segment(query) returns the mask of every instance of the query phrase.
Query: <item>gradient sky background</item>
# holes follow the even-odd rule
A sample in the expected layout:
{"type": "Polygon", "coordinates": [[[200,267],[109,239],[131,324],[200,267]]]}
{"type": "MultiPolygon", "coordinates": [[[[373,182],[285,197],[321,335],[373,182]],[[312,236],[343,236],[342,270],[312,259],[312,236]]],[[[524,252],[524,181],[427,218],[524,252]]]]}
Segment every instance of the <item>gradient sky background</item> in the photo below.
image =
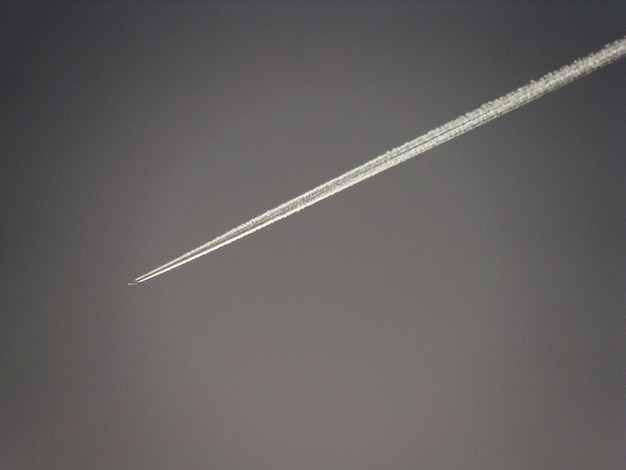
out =
{"type": "Polygon", "coordinates": [[[1,184],[0,335],[1,367],[0,468],[5,469],[451,469],[622,469],[625,461],[624,343],[626,88],[624,59],[489,124],[195,262],[132,289],[125,283],[272,207],[519,86],[626,35],[626,3],[599,2],[402,3],[325,2],[275,3],[107,3],[73,4],[3,3],[0,7],[1,184]]]}

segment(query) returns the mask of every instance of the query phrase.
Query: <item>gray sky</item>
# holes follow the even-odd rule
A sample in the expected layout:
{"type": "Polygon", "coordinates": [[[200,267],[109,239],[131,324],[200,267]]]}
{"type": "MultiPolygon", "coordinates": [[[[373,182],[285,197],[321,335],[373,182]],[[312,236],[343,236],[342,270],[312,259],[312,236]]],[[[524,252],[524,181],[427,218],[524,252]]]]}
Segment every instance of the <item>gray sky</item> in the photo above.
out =
{"type": "Polygon", "coordinates": [[[275,469],[624,468],[624,248],[626,61],[618,62],[506,116],[190,264],[131,289],[126,282],[270,208],[470,110],[626,35],[624,2],[388,3],[134,3],[4,5],[0,7],[2,156],[1,354],[0,467],[9,469],[260,468],[275,469]]]}

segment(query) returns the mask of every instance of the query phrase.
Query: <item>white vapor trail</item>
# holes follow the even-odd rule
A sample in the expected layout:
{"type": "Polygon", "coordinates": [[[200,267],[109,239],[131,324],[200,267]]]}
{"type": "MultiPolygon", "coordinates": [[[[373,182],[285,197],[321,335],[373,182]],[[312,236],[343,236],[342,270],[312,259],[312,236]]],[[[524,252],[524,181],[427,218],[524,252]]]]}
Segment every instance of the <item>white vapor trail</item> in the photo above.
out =
{"type": "Polygon", "coordinates": [[[600,50],[546,75],[499,98],[489,102],[399,147],[392,150],[262,214],[185,254],[135,279],[128,285],[137,285],[209,253],[335,194],[379,173],[478,127],[598,69],[626,55],[626,37],[607,45],[600,50]]]}

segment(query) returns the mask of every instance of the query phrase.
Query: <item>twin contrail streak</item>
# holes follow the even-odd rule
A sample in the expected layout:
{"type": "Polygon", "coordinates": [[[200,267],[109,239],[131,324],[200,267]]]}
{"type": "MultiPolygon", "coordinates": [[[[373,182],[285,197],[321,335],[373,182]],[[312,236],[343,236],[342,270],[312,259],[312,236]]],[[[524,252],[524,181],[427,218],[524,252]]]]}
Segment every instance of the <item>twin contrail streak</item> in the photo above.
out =
{"type": "Polygon", "coordinates": [[[335,194],[379,173],[478,127],[596,70],[626,55],[626,37],[605,46],[600,50],[546,75],[495,100],[489,102],[399,147],[392,150],[262,214],[185,254],[135,279],[129,285],[139,284],[209,253],[335,194]]]}

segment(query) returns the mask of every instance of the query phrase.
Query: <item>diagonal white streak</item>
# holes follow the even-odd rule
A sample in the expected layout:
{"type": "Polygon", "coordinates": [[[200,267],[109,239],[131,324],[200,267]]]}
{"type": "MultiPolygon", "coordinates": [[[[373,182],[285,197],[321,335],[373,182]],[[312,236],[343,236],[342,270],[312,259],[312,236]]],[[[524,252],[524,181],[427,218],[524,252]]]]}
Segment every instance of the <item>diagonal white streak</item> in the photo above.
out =
{"type": "Polygon", "coordinates": [[[489,102],[415,139],[341,175],[244,223],[189,252],[135,279],[129,285],[139,284],[209,253],[235,241],[352,186],[362,181],[478,127],[598,69],[613,62],[626,54],[626,37],[605,46],[600,50],[546,75],[499,98],[489,102]]]}

